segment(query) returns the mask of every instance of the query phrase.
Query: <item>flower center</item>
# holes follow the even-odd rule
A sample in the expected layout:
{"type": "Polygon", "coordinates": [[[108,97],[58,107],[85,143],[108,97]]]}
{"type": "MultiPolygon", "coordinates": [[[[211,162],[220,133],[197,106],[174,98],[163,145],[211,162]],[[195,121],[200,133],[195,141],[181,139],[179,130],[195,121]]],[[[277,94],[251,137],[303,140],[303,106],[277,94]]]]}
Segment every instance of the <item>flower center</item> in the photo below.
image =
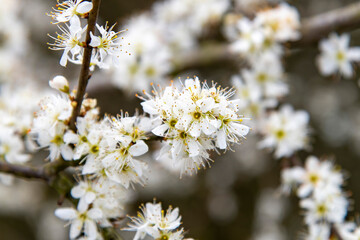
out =
{"type": "Polygon", "coordinates": [[[187,133],[185,132],[180,132],[180,134],[179,135],[181,139],[185,139],[187,137],[187,133]]]}
{"type": "Polygon", "coordinates": [[[257,77],[258,82],[262,83],[266,82],[266,81],[268,78],[266,74],[264,73],[260,73],[257,77]]]}
{"type": "Polygon", "coordinates": [[[324,205],[326,204],[321,204],[317,206],[317,211],[319,214],[320,215],[324,215],[326,213],[327,209],[328,208],[324,205]]]}
{"type": "Polygon", "coordinates": [[[177,120],[175,119],[171,119],[173,120],[170,120],[169,124],[171,127],[175,127],[175,126],[177,122],[177,120]]]}
{"type": "Polygon", "coordinates": [[[129,67],[129,71],[131,75],[135,75],[137,72],[139,68],[137,64],[134,64],[129,67]]]}
{"type": "Polygon", "coordinates": [[[285,137],[285,133],[284,130],[278,130],[276,133],[276,135],[277,139],[281,140],[282,139],[285,137]]]}
{"type": "Polygon", "coordinates": [[[319,176],[315,174],[311,174],[309,177],[309,179],[312,184],[316,184],[318,182],[319,178],[319,176]]]}
{"type": "Polygon", "coordinates": [[[90,151],[92,151],[90,152],[94,154],[97,153],[99,151],[99,147],[96,145],[94,145],[92,146],[90,151]]]}
{"type": "Polygon", "coordinates": [[[345,56],[344,52],[340,51],[338,53],[337,51],[336,58],[339,62],[341,62],[345,60],[345,56]]]}
{"type": "Polygon", "coordinates": [[[147,76],[152,77],[154,76],[156,72],[154,67],[149,67],[145,70],[147,71],[145,72],[147,76]]]}
{"type": "Polygon", "coordinates": [[[57,145],[61,145],[63,142],[62,136],[60,135],[56,135],[51,142],[57,145]]]}
{"type": "Polygon", "coordinates": [[[87,136],[82,136],[81,139],[82,142],[87,142],[88,141],[86,137],[87,136]]]}
{"type": "Polygon", "coordinates": [[[199,120],[202,114],[199,112],[194,112],[193,115],[194,119],[198,120],[198,118],[199,120]]]}

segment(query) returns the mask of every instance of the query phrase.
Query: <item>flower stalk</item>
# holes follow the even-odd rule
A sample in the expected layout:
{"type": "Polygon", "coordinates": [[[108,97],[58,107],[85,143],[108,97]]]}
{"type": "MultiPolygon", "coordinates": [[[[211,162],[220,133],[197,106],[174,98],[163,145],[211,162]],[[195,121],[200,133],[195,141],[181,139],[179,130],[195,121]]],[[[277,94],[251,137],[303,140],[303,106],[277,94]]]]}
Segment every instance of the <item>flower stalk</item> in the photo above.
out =
{"type": "Polygon", "coordinates": [[[79,78],[77,91],[75,101],[75,106],[73,110],[72,115],[70,119],[70,128],[76,132],[76,120],[79,115],[81,108],[82,103],[85,93],[88,82],[91,76],[90,71],[90,65],[93,47],[90,46],[91,38],[90,32],[94,32],[101,1],[102,0],[92,0],[93,7],[89,15],[88,20],[88,24],[84,49],[82,67],[81,65],[81,70],[79,78]]]}

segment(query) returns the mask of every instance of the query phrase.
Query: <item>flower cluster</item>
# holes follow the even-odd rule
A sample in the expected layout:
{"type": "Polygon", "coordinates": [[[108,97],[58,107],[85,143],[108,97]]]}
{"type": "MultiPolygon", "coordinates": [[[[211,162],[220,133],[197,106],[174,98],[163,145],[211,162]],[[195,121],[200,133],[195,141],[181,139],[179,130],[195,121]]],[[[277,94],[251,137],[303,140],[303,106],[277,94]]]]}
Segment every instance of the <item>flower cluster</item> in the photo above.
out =
{"type": "Polygon", "coordinates": [[[27,40],[28,36],[28,28],[24,19],[20,17],[21,1],[15,0],[2,0],[0,7],[0,66],[1,64],[0,73],[0,83],[5,82],[9,82],[18,80],[23,77],[20,73],[19,69],[23,70],[24,66],[22,66],[22,60],[28,49],[28,44],[27,40]]]}
{"type": "Polygon", "coordinates": [[[288,93],[288,87],[285,81],[284,73],[281,61],[283,53],[283,47],[281,44],[285,42],[298,39],[300,35],[298,30],[300,24],[299,15],[296,9],[285,3],[282,3],[276,7],[257,12],[253,20],[243,17],[234,21],[234,16],[228,15],[225,27],[225,32],[229,40],[231,41],[230,48],[232,52],[239,54],[246,59],[250,68],[242,70],[239,75],[233,76],[232,82],[236,87],[238,96],[242,98],[241,110],[247,113],[258,118],[266,117],[266,109],[275,107],[278,103],[278,99],[284,96],[288,93]]]}
{"type": "Polygon", "coordinates": [[[299,14],[297,9],[285,3],[281,3],[277,7],[263,10],[264,11],[257,12],[255,18],[251,20],[245,17],[241,18],[237,21],[232,21],[228,20],[228,25],[225,26],[225,32],[232,43],[230,48],[234,52],[248,59],[264,54],[266,52],[270,52],[274,54],[281,54],[282,50],[280,43],[298,39],[300,36],[299,32],[300,22],[299,14]]]}
{"type": "Polygon", "coordinates": [[[64,25],[58,25],[58,27],[62,32],[55,37],[49,35],[54,41],[54,43],[49,43],[50,49],[64,51],[60,60],[60,65],[66,66],[68,61],[77,64],[82,64],[84,48],[91,46],[93,49],[90,63],[92,71],[96,65],[101,68],[108,68],[111,64],[107,60],[107,56],[110,55],[112,59],[112,63],[116,66],[119,64],[118,58],[122,51],[120,42],[121,40],[118,36],[122,31],[117,32],[113,31],[115,25],[109,28],[107,25],[103,26],[96,24],[96,27],[100,34],[100,36],[96,36],[93,32],[90,32],[91,39],[90,43],[86,43],[84,34],[87,30],[87,25],[83,27],[81,23],[81,18],[86,18],[91,10],[93,6],[91,2],[79,0],[68,0],[58,4],[58,8],[49,14],[55,21],[54,24],[64,23],[64,25]]]}
{"type": "Polygon", "coordinates": [[[169,86],[159,92],[154,88],[153,95],[145,93],[147,99],[140,97],[144,100],[141,104],[145,112],[153,116],[154,121],[160,120],[158,126],[151,131],[156,135],[164,138],[163,144],[159,158],[165,161],[172,160],[174,166],[180,169],[181,174],[191,174],[202,167],[206,167],[207,162],[209,165],[210,158],[208,150],[214,150],[216,147],[223,150],[230,148],[231,144],[240,142],[248,133],[250,128],[242,123],[246,118],[238,113],[238,101],[229,99],[234,93],[232,89],[222,89],[214,83],[210,88],[205,81],[201,86],[199,79],[196,76],[195,79],[187,78],[180,90],[173,85],[169,86]]]}
{"type": "Polygon", "coordinates": [[[70,239],[76,239],[81,233],[89,239],[102,239],[98,226],[102,228],[107,227],[111,227],[112,223],[107,219],[116,219],[124,214],[123,211],[123,206],[126,196],[126,191],[118,185],[109,181],[105,182],[93,181],[80,181],[78,185],[72,188],[71,193],[72,197],[79,200],[77,209],[71,208],[60,208],[55,211],[55,215],[61,219],[70,221],[70,239]]]}
{"type": "Polygon", "coordinates": [[[151,126],[150,121],[146,118],[137,116],[131,117],[127,116],[107,117],[99,123],[89,122],[85,119],[78,119],[79,126],[77,136],[73,137],[76,146],[74,159],[80,159],[85,157],[86,161],[82,170],[82,174],[95,176],[105,181],[108,179],[127,188],[134,183],[138,183],[143,184],[145,180],[145,175],[144,170],[148,167],[145,163],[134,158],[145,154],[148,150],[148,146],[144,141],[146,132],[150,131],[151,126]]]}
{"type": "MultiPolygon", "coordinates": [[[[29,84],[24,84],[21,89],[15,91],[13,90],[18,88],[18,85],[9,82],[1,85],[0,98],[0,112],[1,116],[0,123],[0,161],[5,161],[14,164],[23,164],[29,161],[31,156],[30,153],[36,150],[36,146],[29,135],[29,132],[33,122],[32,116],[34,111],[38,109],[37,105],[43,93],[34,89],[37,89],[29,84]]],[[[4,182],[9,182],[10,177],[6,177],[2,174],[1,174],[0,180],[4,180],[4,182]]]]}
{"type": "MultiPolygon", "coordinates": [[[[50,153],[49,158],[51,162],[57,159],[61,156],[66,160],[72,160],[73,152],[71,147],[64,136],[71,132],[68,125],[73,109],[72,101],[74,97],[68,93],[61,95],[49,95],[40,101],[40,110],[36,113],[31,131],[32,136],[34,137],[41,148],[49,148],[50,153]]],[[[64,81],[65,86],[69,86],[67,80],[61,76],[56,76],[53,81],[50,81],[50,85],[56,87],[55,82],[64,81]]]]}
{"type": "Polygon", "coordinates": [[[319,46],[321,53],[317,59],[318,66],[321,74],[327,76],[338,73],[344,77],[349,78],[353,76],[352,62],[360,62],[360,47],[349,47],[350,39],[350,34],[343,34],[340,36],[334,33],[330,34],[328,39],[324,39],[320,41],[319,46]]]}
{"type": "Polygon", "coordinates": [[[148,87],[150,82],[157,84],[161,84],[165,80],[167,75],[175,69],[177,59],[185,53],[191,52],[197,44],[197,38],[212,25],[218,23],[223,15],[230,5],[230,0],[168,0],[166,1],[156,2],[150,12],[139,15],[130,19],[125,26],[128,30],[126,34],[126,38],[130,45],[126,46],[131,54],[131,56],[123,55],[119,58],[120,63],[118,68],[114,69],[112,76],[113,83],[120,88],[132,91],[141,91],[144,87],[148,87]]]}
{"type": "Polygon", "coordinates": [[[303,111],[294,111],[290,105],[281,106],[280,110],[268,111],[277,107],[279,103],[279,99],[288,94],[289,88],[286,82],[285,75],[281,61],[282,54],[284,53],[282,43],[300,38],[299,28],[300,24],[299,15],[296,9],[285,3],[281,3],[276,7],[257,12],[253,20],[244,17],[234,21],[230,21],[233,17],[229,16],[225,26],[225,33],[232,42],[230,47],[233,52],[241,54],[242,57],[246,59],[249,67],[242,70],[239,75],[232,76],[232,83],[235,87],[237,96],[240,100],[239,105],[239,109],[246,114],[256,118],[254,129],[265,137],[259,144],[259,148],[271,148],[275,149],[275,158],[290,157],[294,152],[308,147],[308,129],[309,117],[307,113],[303,111]]]}
{"type": "Polygon", "coordinates": [[[298,197],[301,198],[300,205],[304,210],[305,222],[309,228],[309,239],[329,239],[331,230],[331,224],[339,224],[343,222],[347,214],[347,210],[349,203],[342,189],[344,182],[342,173],[335,167],[331,161],[325,159],[321,160],[313,156],[309,156],[306,160],[305,167],[296,166],[292,168],[284,169],[282,175],[283,186],[288,190],[292,188],[296,189],[298,197]]]}
{"type": "Polygon", "coordinates": [[[283,68],[279,56],[269,53],[264,53],[260,58],[249,61],[251,68],[242,70],[240,75],[234,75],[231,80],[233,85],[235,86],[237,97],[242,100],[238,107],[245,113],[258,119],[265,118],[267,109],[276,107],[278,104],[278,99],[284,96],[288,93],[288,86],[285,82],[283,68]]]}
{"type": "Polygon", "coordinates": [[[184,231],[182,227],[180,230],[175,231],[181,224],[181,216],[179,216],[179,209],[177,208],[174,209],[170,206],[165,214],[162,208],[161,203],[153,203],[147,203],[141,206],[141,212],[138,212],[138,217],[129,217],[133,221],[129,225],[129,227],[124,230],[132,231],[136,231],[134,238],[134,240],[145,239],[146,235],[150,236],[154,239],[180,240],[184,239],[184,231]]]}

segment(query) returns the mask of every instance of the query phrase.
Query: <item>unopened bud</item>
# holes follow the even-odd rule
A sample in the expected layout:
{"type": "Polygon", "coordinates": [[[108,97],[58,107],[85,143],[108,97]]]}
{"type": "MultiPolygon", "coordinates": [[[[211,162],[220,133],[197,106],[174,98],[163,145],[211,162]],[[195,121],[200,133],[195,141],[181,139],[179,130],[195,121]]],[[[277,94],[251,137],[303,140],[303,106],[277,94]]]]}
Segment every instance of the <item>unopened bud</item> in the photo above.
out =
{"type": "Polygon", "coordinates": [[[60,75],[59,75],[57,76],[56,76],[51,80],[49,82],[50,87],[58,90],[68,94],[69,92],[69,84],[66,78],[60,75]]]}

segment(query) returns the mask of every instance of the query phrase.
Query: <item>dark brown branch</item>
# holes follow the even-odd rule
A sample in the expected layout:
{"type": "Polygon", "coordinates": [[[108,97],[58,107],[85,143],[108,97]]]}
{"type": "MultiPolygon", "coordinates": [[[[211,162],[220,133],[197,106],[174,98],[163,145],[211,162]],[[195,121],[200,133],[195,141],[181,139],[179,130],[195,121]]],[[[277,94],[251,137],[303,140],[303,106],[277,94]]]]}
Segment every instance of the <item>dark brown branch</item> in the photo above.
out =
{"type": "Polygon", "coordinates": [[[93,48],[89,45],[91,40],[90,32],[94,32],[97,18],[100,6],[101,0],[92,0],[93,8],[89,14],[87,31],[86,34],[86,43],[84,47],[83,60],[80,73],[78,85],[77,92],[75,100],[75,104],[70,121],[70,128],[76,132],[76,120],[80,113],[82,103],[85,93],[89,78],[90,78],[90,70],[89,70],[93,48]]]}

